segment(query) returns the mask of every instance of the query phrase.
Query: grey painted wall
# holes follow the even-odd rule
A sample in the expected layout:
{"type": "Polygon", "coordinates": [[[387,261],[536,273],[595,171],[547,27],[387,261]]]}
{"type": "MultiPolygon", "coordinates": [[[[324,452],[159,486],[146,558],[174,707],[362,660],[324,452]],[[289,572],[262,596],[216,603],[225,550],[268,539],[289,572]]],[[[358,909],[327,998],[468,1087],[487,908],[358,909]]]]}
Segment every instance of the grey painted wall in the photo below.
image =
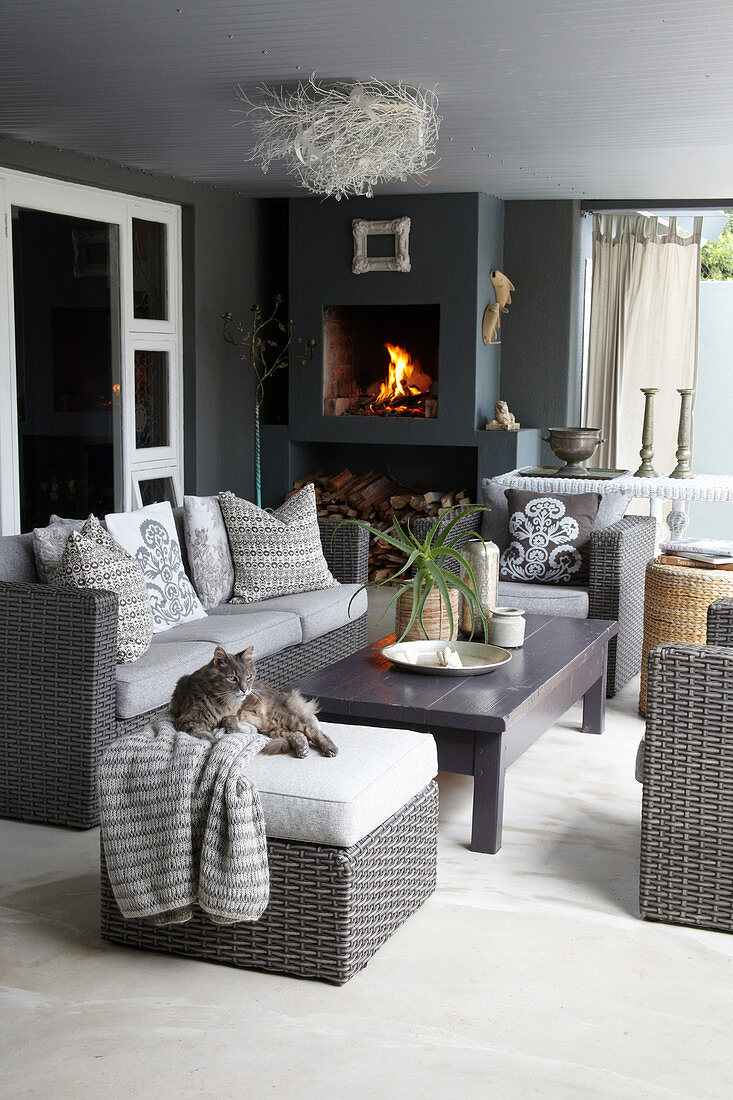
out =
{"type": "MultiPolygon", "coordinates": [[[[559,200],[555,201],[509,201],[504,204],[504,271],[516,287],[509,315],[503,318],[502,331],[500,397],[506,401],[523,426],[545,428],[579,423],[582,358],[582,301],[584,270],[580,232],[581,216],[579,202],[559,200]]],[[[542,455],[545,462],[556,462],[546,445],[542,455]]]]}
{"type": "Polygon", "coordinates": [[[185,425],[185,486],[189,492],[210,493],[226,487],[249,496],[252,490],[252,379],[232,348],[222,341],[222,314],[228,311],[247,320],[251,303],[285,287],[286,260],[280,223],[286,218],[286,204],[277,200],[260,200],[208,186],[155,175],[31,143],[0,137],[0,162],[2,166],[178,204],[183,208],[184,385],[185,425]]]}
{"type": "MultiPolygon", "coordinates": [[[[693,467],[694,473],[712,473],[733,475],[733,337],[733,281],[701,282],[700,289],[700,325],[698,374],[694,413],[693,467]]],[[[733,504],[691,502],[689,536],[733,539],[733,504]]]]}

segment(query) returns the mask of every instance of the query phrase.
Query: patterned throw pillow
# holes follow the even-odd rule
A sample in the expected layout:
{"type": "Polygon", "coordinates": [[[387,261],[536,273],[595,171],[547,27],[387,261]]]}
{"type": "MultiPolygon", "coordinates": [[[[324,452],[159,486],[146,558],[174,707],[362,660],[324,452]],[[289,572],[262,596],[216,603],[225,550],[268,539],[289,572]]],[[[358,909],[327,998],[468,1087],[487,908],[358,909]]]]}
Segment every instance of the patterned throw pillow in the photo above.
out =
{"type": "Polygon", "coordinates": [[[39,582],[53,585],[60,583],[58,577],[64,551],[69,535],[73,530],[80,531],[84,525],[84,520],[65,519],[52,515],[47,527],[33,529],[33,545],[39,582]]]}
{"type": "Polygon", "coordinates": [[[588,583],[589,542],[600,501],[600,495],[596,493],[557,496],[510,489],[506,491],[509,519],[509,542],[500,559],[500,579],[507,581],[583,585],[588,583]]]}
{"type": "Polygon", "coordinates": [[[229,492],[219,494],[219,499],[229,538],[235,570],[234,598],[231,603],[249,603],[273,597],[334,587],[339,584],[330,572],[323,554],[318,525],[314,487],[310,483],[291,497],[273,513],[266,512],[229,492]]]}
{"type": "Polygon", "coordinates": [[[185,572],[171,505],[167,501],[147,506],[133,512],[108,514],[106,518],[107,528],[116,541],[134,558],[141,568],[146,583],[153,624],[153,633],[160,633],[182,623],[203,618],[206,614],[185,572]]]}
{"type": "Polygon", "coordinates": [[[232,598],[234,582],[234,567],[225,525],[217,497],[184,496],[184,531],[191,578],[194,587],[205,609],[209,609],[232,598]]]}
{"type": "Polygon", "coordinates": [[[148,650],[152,636],[152,623],[146,585],[139,566],[107,533],[93,514],[86,522],[81,531],[73,531],[69,534],[58,575],[58,583],[62,585],[106,590],[118,594],[117,663],[132,663],[148,650]]]}

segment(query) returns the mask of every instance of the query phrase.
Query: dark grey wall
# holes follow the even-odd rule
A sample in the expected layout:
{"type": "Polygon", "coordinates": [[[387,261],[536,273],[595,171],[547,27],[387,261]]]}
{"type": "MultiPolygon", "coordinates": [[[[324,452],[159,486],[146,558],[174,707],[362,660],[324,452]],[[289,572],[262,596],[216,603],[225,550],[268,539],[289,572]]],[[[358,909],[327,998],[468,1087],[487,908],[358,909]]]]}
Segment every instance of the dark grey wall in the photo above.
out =
{"type": "Polygon", "coordinates": [[[290,309],[299,335],[320,341],[312,364],[292,369],[290,380],[290,437],[301,440],[427,445],[463,442],[489,419],[498,393],[501,347],[485,347],[481,340],[481,317],[490,292],[489,268],[501,264],[502,230],[502,202],[495,198],[475,193],[385,196],[341,202],[303,198],[290,200],[290,309]],[[322,309],[324,305],[440,303],[438,419],[433,420],[345,417],[324,417],[322,390],[322,309]],[[387,220],[405,216],[411,217],[410,248],[411,269],[408,273],[376,272],[354,275],[351,270],[353,251],[352,219],[387,220]]]}
{"type": "Polygon", "coordinates": [[[208,186],[154,175],[32,143],[0,137],[0,166],[183,205],[184,391],[185,425],[185,481],[187,492],[209,493],[228,487],[247,496],[252,493],[252,379],[233,348],[223,342],[221,316],[227,311],[247,321],[250,304],[277,289],[285,291],[286,262],[281,224],[286,217],[286,204],[277,200],[259,200],[208,186]]]}
{"type": "MultiPolygon", "coordinates": [[[[510,312],[502,321],[501,394],[524,427],[545,428],[579,423],[582,358],[582,304],[584,273],[580,228],[580,202],[559,200],[555,201],[508,201],[504,208],[504,271],[516,287],[510,312]]],[[[552,453],[545,448],[545,460],[553,461],[552,453]]]]}

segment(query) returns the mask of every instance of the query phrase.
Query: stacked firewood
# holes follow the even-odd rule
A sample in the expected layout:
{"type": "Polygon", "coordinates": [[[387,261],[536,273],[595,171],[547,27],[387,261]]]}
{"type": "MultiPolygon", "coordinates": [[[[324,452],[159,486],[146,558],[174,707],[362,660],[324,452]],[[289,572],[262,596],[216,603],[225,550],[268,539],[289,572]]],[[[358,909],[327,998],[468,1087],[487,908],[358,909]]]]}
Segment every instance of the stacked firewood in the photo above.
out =
{"type": "MultiPolygon", "coordinates": [[[[467,489],[447,491],[413,490],[376,471],[354,476],[347,468],[334,475],[324,475],[323,470],[318,470],[294,482],[290,496],[311,482],[314,486],[319,516],[330,516],[364,520],[380,531],[390,531],[394,517],[401,522],[419,517],[437,518],[446,514],[457,506],[467,506],[471,503],[467,489]]],[[[384,580],[404,563],[404,555],[382,540],[372,538],[370,545],[369,568],[370,580],[384,580]]]]}

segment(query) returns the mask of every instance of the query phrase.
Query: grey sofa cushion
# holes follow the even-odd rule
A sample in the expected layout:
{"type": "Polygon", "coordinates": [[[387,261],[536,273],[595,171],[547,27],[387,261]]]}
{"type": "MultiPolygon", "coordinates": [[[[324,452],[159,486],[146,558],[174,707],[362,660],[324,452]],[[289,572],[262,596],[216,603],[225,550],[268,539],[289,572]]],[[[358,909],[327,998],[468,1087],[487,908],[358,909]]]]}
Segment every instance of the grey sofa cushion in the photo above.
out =
{"type": "Polygon", "coordinates": [[[346,625],[363,615],[367,609],[367,594],[365,590],[359,591],[360,586],[356,584],[347,584],[322,590],[277,597],[255,604],[221,604],[210,611],[210,617],[228,616],[233,613],[250,614],[265,610],[270,611],[289,612],[299,617],[302,633],[302,640],[306,642],[346,625]],[[353,597],[353,601],[349,614],[349,603],[353,597]]]}
{"type": "Polygon", "coordinates": [[[0,580],[16,583],[38,583],[38,577],[35,558],[32,532],[18,535],[9,535],[0,537],[0,580]]]}
{"type": "Polygon", "coordinates": [[[186,623],[154,636],[152,644],[158,646],[182,642],[206,642],[209,646],[209,656],[207,660],[211,659],[215,645],[219,644],[229,652],[239,652],[251,645],[255,646],[255,657],[263,657],[292,645],[296,645],[302,641],[301,625],[297,615],[280,611],[264,610],[256,606],[250,614],[243,614],[239,606],[240,615],[226,616],[211,614],[204,619],[186,623]]]}
{"type": "Polygon", "coordinates": [[[403,730],[324,723],[324,729],[340,750],[335,758],[324,758],[313,749],[304,760],[289,755],[269,756],[259,754],[247,765],[247,773],[259,791],[268,836],[343,847],[351,846],[376,828],[425,787],[437,774],[437,750],[432,735],[403,730]]]}
{"type": "Polygon", "coordinates": [[[571,587],[564,585],[528,583],[500,581],[498,591],[499,606],[518,607],[532,614],[553,615],[578,618],[588,618],[589,594],[587,589],[571,587]]]}
{"type": "Polygon", "coordinates": [[[210,642],[181,641],[162,645],[152,644],[145,654],[133,664],[117,665],[117,716],[123,719],[133,717],[146,711],[166,705],[170,699],[178,679],[183,675],[194,671],[208,662],[214,653],[210,642]]]}
{"type": "MultiPolygon", "coordinates": [[[[502,553],[509,543],[508,520],[508,505],[506,495],[507,486],[498,483],[493,479],[485,478],[481,483],[483,503],[490,508],[489,512],[481,513],[481,534],[483,539],[494,542],[502,553]]],[[[602,530],[614,524],[624,516],[632,498],[631,492],[602,494],[597,514],[593,526],[594,531],[602,530]]],[[[563,495],[554,492],[543,495],[563,495]]]]}

